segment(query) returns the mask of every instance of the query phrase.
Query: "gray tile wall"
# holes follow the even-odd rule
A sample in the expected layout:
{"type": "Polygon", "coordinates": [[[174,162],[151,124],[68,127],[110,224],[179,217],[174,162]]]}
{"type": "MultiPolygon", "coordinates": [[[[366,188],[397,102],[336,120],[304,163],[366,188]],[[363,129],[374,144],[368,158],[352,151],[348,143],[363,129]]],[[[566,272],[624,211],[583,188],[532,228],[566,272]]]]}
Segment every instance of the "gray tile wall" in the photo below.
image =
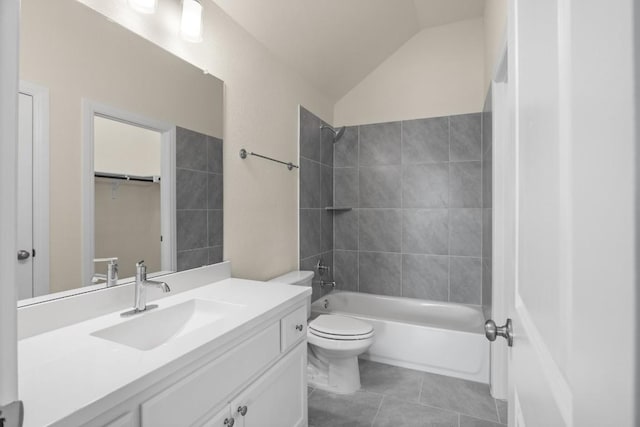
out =
{"type": "Polygon", "coordinates": [[[483,202],[482,217],[482,291],[483,310],[487,319],[491,317],[492,281],[492,106],[491,87],[486,97],[482,115],[483,162],[482,197],[483,202]]]}
{"type": "Polygon", "coordinates": [[[223,197],[222,140],[183,128],[176,127],[176,219],[177,241],[177,269],[181,271],[223,261],[223,197]]]}
{"type": "Polygon", "coordinates": [[[334,194],[333,175],[333,134],[327,130],[321,131],[320,126],[325,123],[318,117],[304,108],[300,107],[299,127],[300,131],[299,140],[300,147],[299,174],[299,269],[304,270],[314,270],[315,274],[312,299],[316,299],[326,292],[320,289],[319,284],[320,279],[327,281],[333,280],[333,251],[334,241],[333,237],[334,217],[333,212],[325,210],[325,207],[333,206],[334,194]],[[331,269],[321,277],[315,267],[320,258],[331,269]]]}
{"type": "MultiPolygon", "coordinates": [[[[372,293],[482,305],[483,249],[487,241],[483,237],[483,225],[486,221],[483,169],[484,152],[482,142],[483,117],[481,113],[348,127],[343,138],[334,145],[334,193],[336,206],[353,207],[351,211],[334,213],[334,275],[338,288],[372,293]]],[[[312,153],[311,148],[302,148],[302,153],[312,153]]]]}

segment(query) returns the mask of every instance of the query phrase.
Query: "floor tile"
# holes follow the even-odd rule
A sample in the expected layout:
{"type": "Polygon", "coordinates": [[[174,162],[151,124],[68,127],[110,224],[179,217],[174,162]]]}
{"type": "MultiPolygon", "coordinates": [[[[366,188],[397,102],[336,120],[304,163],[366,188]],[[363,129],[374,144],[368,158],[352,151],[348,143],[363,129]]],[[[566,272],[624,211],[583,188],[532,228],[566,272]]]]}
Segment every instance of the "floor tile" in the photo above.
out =
{"type": "Polygon", "coordinates": [[[373,427],[394,427],[398,426],[409,427],[458,427],[458,413],[414,403],[407,402],[403,400],[385,396],[379,411],[373,423],[373,427]]]}
{"type": "Polygon", "coordinates": [[[363,360],[359,360],[361,380],[361,385],[363,390],[400,398],[412,402],[418,402],[422,381],[422,372],[401,368],[394,366],[363,360]]]}
{"type": "Polygon", "coordinates": [[[341,426],[350,427],[371,426],[371,425],[378,410],[383,397],[382,395],[360,391],[350,395],[339,395],[320,390],[315,390],[308,399],[309,409],[309,427],[336,427],[341,426]]]}
{"type": "Polygon", "coordinates": [[[464,415],[460,415],[460,427],[503,427],[503,425],[491,421],[483,420],[471,417],[464,415]]]}
{"type": "Polygon", "coordinates": [[[421,403],[434,406],[440,408],[451,410],[482,419],[491,421],[498,422],[496,406],[494,399],[490,396],[489,385],[440,375],[425,373],[424,376],[421,397],[421,403]]]}

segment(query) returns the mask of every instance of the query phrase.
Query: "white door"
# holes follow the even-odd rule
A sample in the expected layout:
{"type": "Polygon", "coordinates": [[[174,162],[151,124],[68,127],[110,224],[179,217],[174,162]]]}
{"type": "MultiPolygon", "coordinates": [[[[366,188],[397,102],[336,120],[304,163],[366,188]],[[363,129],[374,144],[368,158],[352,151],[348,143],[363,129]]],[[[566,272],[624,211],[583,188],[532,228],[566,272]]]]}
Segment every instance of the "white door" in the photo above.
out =
{"type": "MultiPolygon", "coordinates": [[[[519,0],[509,3],[508,82],[497,87],[508,91],[511,148],[504,150],[504,242],[505,252],[504,273],[506,316],[513,320],[513,346],[508,349],[509,391],[509,426],[549,427],[634,426],[635,314],[634,273],[638,263],[634,240],[638,222],[634,204],[634,175],[637,171],[635,145],[633,42],[633,2],[576,2],[560,0],[519,0]]],[[[505,318],[496,318],[496,323],[504,323],[505,318]]]]}
{"type": "Polygon", "coordinates": [[[17,272],[18,300],[34,297],[33,276],[33,252],[34,248],[33,241],[33,142],[34,134],[33,129],[34,117],[33,108],[34,104],[32,95],[19,93],[18,146],[18,190],[17,194],[18,202],[17,233],[18,263],[17,272]]]}

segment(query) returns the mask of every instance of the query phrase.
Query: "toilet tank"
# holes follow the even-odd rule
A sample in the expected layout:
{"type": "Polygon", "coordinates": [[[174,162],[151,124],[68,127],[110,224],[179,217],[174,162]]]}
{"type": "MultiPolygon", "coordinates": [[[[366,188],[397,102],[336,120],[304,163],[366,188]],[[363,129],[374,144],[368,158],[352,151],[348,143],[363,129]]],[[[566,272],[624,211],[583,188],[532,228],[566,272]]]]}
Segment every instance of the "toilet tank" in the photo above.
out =
{"type": "MultiPolygon", "coordinates": [[[[273,282],[310,287],[312,286],[312,282],[314,275],[314,271],[293,271],[272,279],[268,282],[273,282]]],[[[307,318],[309,318],[311,314],[311,297],[310,295],[306,303],[307,307],[307,318]]]]}

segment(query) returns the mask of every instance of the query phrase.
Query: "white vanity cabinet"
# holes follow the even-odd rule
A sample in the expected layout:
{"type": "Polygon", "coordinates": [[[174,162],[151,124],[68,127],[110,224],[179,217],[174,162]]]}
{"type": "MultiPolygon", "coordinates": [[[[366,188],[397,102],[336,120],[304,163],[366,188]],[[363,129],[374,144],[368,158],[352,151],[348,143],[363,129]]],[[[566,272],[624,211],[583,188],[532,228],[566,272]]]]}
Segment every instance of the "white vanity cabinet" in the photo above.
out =
{"type": "MultiPolygon", "coordinates": [[[[105,426],[176,427],[254,427],[301,427],[307,425],[306,338],[306,319],[304,319],[305,328],[295,328],[301,321],[301,307],[296,307],[258,332],[249,333],[247,337],[207,363],[155,393],[142,393],[131,401],[129,407],[137,417],[117,418],[105,426]]],[[[106,425],[102,423],[89,423],[93,425],[106,425]]]]}

